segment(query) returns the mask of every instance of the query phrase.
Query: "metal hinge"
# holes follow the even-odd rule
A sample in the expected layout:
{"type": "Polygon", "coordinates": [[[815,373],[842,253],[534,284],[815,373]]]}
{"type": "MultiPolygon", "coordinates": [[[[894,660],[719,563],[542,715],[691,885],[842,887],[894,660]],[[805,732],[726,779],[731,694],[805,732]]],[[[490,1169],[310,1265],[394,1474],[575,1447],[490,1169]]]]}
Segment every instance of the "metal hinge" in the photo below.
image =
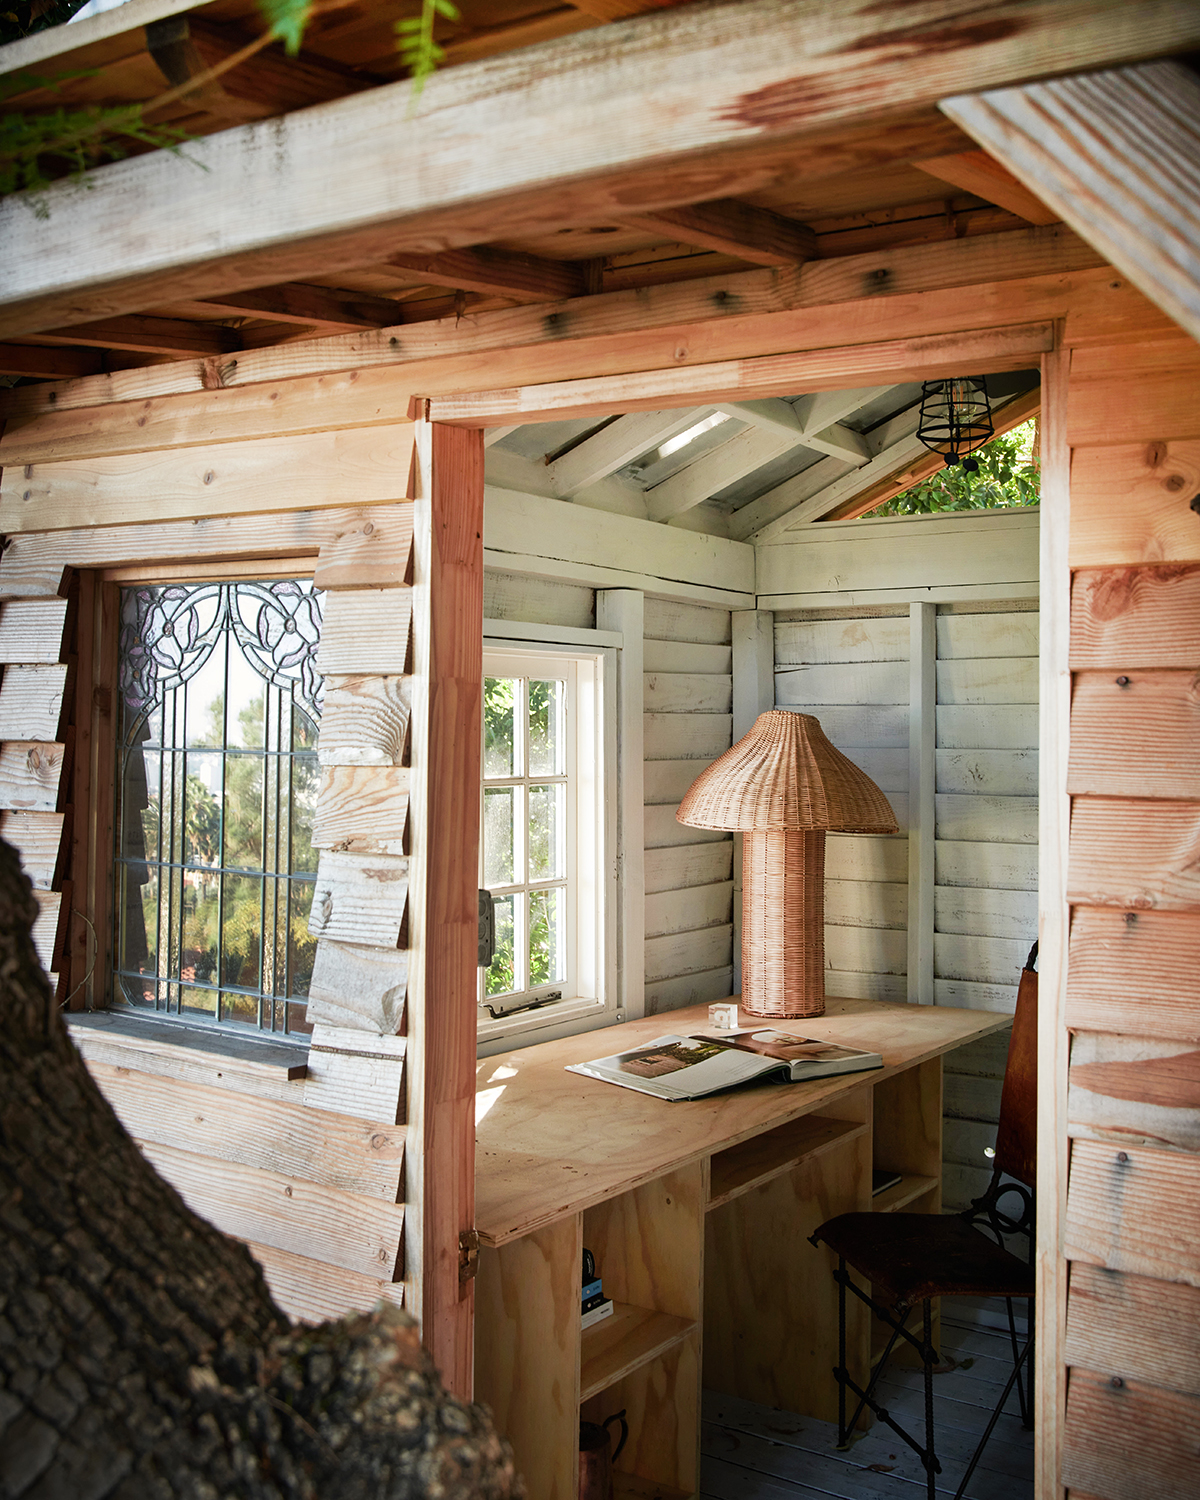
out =
{"type": "Polygon", "coordinates": [[[477,1275],[480,1242],[477,1230],[473,1228],[460,1232],[459,1238],[459,1280],[461,1285],[477,1275]]]}

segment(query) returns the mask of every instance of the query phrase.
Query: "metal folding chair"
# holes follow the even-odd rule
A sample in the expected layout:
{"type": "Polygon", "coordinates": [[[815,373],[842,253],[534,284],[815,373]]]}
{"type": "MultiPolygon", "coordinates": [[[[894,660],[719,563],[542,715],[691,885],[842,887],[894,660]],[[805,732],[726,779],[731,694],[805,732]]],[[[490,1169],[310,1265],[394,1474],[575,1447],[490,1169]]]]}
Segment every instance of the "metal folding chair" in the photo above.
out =
{"type": "Polygon", "coordinates": [[[917,1453],[926,1471],[928,1500],[935,1500],[935,1478],[942,1470],[934,1447],[933,1374],[941,1359],[932,1341],[931,1298],[944,1296],[1001,1297],[1006,1301],[1013,1369],[954,1497],[960,1500],[1015,1383],[1024,1426],[1032,1428],[1032,1324],[1022,1348],[1012,1303],[1028,1298],[1031,1313],[1034,1288],[1033,1249],[1036,1132],[1036,1031],[1037,987],[1035,942],[1022,973],[1006,1067],[992,1177],[987,1191],[962,1214],[949,1216],[914,1213],[849,1213],[825,1222],[810,1236],[813,1245],[826,1244],[839,1258],[834,1276],[839,1288],[839,1365],[833,1372],[839,1387],[839,1446],[844,1447],[866,1407],[917,1453]],[[879,1381],[900,1339],[919,1352],[924,1374],[925,1439],[923,1444],[902,1428],[875,1397],[879,1381]],[[846,1363],[846,1292],[853,1294],[893,1331],[865,1389],[852,1378],[846,1363]],[[1004,1247],[1003,1237],[1019,1233],[1028,1237],[1028,1256],[1023,1260],[1004,1247]],[[905,1326],[910,1310],[922,1305],[922,1332],[919,1338],[905,1326]],[[852,1279],[848,1266],[872,1287],[869,1294],[852,1279]],[[859,1401],[847,1422],[847,1390],[859,1401]],[[1000,1203],[1015,1197],[1019,1212],[1005,1212],[1000,1203]]]}

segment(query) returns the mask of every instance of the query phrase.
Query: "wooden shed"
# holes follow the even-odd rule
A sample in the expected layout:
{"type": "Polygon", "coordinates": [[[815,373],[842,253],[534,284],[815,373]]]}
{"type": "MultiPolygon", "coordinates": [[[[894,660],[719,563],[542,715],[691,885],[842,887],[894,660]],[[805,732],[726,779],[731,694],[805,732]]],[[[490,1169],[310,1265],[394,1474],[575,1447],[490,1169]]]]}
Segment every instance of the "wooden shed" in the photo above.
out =
{"type": "MultiPolygon", "coordinates": [[[[1041,937],[1036,1492],[1040,1500],[1193,1496],[1200,1445],[1200,1046],[1197,699],[1200,664],[1200,10],[1189,0],[946,0],[889,6],[809,0],[465,0],[442,67],[416,96],[392,53],[392,26],[413,4],[322,6],[296,60],[262,45],[252,0],[135,0],[0,49],[0,75],[29,75],[17,104],[49,104],[48,76],[75,102],[143,103],[196,138],[181,153],[146,151],[1,205],[0,374],[10,377],[0,405],[0,833],[19,848],[42,902],[37,938],[89,1065],[146,1154],[196,1209],[251,1246],[283,1308],[316,1320],[391,1299],[411,1309],[451,1389],[485,1395],[516,1442],[535,1495],[571,1500],[573,1455],[532,1440],[602,1387],[564,1344],[567,1386],[546,1403],[519,1394],[537,1343],[562,1337],[529,1287],[584,1225],[610,1246],[696,1236],[687,1194],[715,1190],[717,1161],[633,1186],[620,1212],[582,1206],[563,1241],[530,1210],[525,1239],[477,1227],[475,1131],[511,1079],[510,1050],[721,999],[738,989],[735,840],[677,824],[673,811],[693,778],[770,706],[810,710],[892,799],[899,836],[829,839],[825,988],[839,997],[1007,1014],[1028,942],[1041,937]],[[173,749],[132,712],[153,601],[203,585],[171,678],[180,692],[219,609],[263,654],[262,678],[296,704],[324,678],[318,730],[260,756],[297,755],[313,797],[310,865],[255,864],[261,937],[272,907],[282,980],[242,967],[227,984],[260,997],[250,1024],[221,1026],[194,994],[217,993],[183,928],[206,874],[179,852],[152,860],[127,766],[178,764],[180,827],[211,741],[189,728],[173,749]],[[555,652],[583,696],[572,744],[586,770],[591,865],[571,993],[525,966],[530,1009],[489,1014],[477,972],[481,695],[487,653],[517,683],[539,682],[555,652]],[[938,465],[915,436],[923,381],[989,375],[998,430],[1041,415],[1041,510],[858,520],[938,465]],[[173,974],[136,1007],[112,1005],[133,973],[121,909],[178,890],[173,974]],[[313,589],[324,595],[319,641],[299,642],[313,589]],[[253,584],[260,613],[233,618],[253,584]]],[[[672,1411],[669,1459],[634,1441],[629,1493],[694,1494],[702,1288],[667,1288],[665,1270],[639,1334],[645,1378],[611,1364],[608,1385],[672,1411]]],[[[927,1207],[966,1201],[987,1113],[969,1068],[942,1076],[889,1103],[898,1136],[923,1121],[907,1171],[927,1207]]],[[[804,1162],[858,1160],[871,1122],[850,1112],[804,1146],[804,1162]]],[[[529,751],[529,766],[490,773],[512,805],[568,779],[529,751]]],[[[505,887],[518,937],[545,893],[515,877],[505,887]]]]}

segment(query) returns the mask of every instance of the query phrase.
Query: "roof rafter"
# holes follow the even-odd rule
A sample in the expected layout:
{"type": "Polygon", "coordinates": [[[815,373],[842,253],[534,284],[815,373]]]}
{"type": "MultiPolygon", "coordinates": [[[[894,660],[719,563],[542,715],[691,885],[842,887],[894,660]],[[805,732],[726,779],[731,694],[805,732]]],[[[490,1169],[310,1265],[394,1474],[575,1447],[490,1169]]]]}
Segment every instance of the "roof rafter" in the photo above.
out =
{"type": "Polygon", "coordinates": [[[547,465],[547,475],[555,493],[565,498],[571,497],[698,422],[708,413],[709,407],[682,410],[642,412],[619,417],[547,465]]]}
{"type": "Polygon", "coordinates": [[[866,463],[870,455],[862,436],[843,426],[839,420],[891,388],[886,386],[817,393],[803,398],[796,406],[782,398],[716,404],[718,410],[752,425],[647,492],[647,511],[652,520],[664,521],[696,506],[795,447],[833,453],[853,463],[866,463]]]}
{"type": "Polygon", "coordinates": [[[184,306],[194,309],[198,315],[240,316],[264,321],[306,325],[328,332],[350,332],[360,329],[392,326],[403,320],[403,304],[394,300],[351,291],[342,291],[301,283],[286,283],[239,292],[176,306],[179,311],[184,306]]]}
{"type": "Polygon", "coordinates": [[[682,243],[734,256],[753,264],[782,267],[801,263],[817,256],[817,237],[809,226],[733,198],[622,218],[623,224],[682,243]]]}

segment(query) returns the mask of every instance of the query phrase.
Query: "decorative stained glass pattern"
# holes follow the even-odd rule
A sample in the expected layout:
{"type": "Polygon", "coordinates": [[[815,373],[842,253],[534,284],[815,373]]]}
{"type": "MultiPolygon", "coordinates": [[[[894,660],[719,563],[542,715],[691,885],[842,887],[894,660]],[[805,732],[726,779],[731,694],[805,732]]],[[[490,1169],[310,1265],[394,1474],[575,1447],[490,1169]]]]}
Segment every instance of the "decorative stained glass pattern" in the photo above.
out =
{"type": "Polygon", "coordinates": [[[274,1032],[304,1029],[303,1013],[316,947],[306,928],[318,861],[311,842],[319,776],[316,752],[322,682],[314,664],[320,636],[322,598],[306,580],[133,587],[122,591],[119,657],[120,699],[117,850],[117,987],[125,1001],[189,1019],[238,1024],[274,1032]]]}

